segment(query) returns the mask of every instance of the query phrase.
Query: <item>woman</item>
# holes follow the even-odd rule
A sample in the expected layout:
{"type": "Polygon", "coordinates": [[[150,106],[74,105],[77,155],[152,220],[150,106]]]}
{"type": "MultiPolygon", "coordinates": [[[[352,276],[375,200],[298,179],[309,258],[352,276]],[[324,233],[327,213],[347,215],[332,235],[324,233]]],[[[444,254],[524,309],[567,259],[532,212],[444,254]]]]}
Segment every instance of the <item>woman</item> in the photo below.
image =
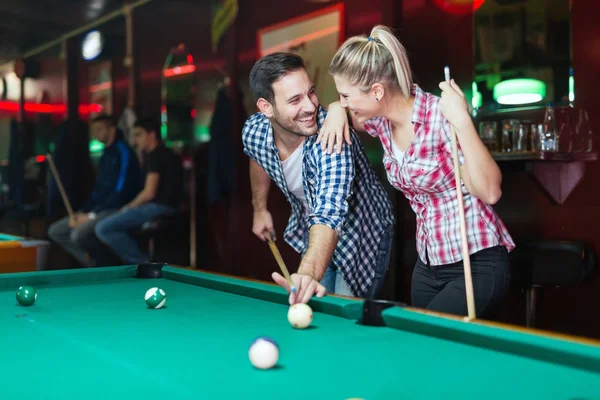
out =
{"type": "MultiPolygon", "coordinates": [[[[470,117],[465,96],[454,81],[440,83],[441,98],[423,91],[413,82],[406,51],[402,45],[388,28],[376,25],[369,37],[359,36],[348,39],[337,52],[331,63],[329,71],[333,77],[340,96],[340,105],[347,108],[355,124],[362,125],[369,134],[380,139],[384,149],[384,163],[389,182],[405,195],[416,215],[417,227],[416,240],[419,257],[413,273],[411,294],[413,306],[466,316],[467,308],[459,216],[459,204],[457,198],[451,144],[451,124],[455,127],[459,148],[459,157],[465,218],[477,317],[489,315],[505,296],[510,280],[508,252],[514,248],[514,242],[492,207],[501,197],[501,172],[477,134],[470,117]]],[[[330,133],[332,126],[337,126],[336,132],[344,132],[334,113],[330,113],[319,138],[324,148],[327,143],[341,147],[343,138],[330,133]]],[[[346,142],[351,143],[347,135],[346,142]]]]}

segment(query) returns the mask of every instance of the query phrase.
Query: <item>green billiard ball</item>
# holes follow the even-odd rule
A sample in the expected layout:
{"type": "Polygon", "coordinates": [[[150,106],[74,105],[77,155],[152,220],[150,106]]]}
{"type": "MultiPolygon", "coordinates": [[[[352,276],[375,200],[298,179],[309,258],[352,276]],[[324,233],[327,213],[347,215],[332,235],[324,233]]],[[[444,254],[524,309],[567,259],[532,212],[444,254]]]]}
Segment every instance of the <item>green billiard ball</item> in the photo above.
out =
{"type": "Polygon", "coordinates": [[[166,301],[166,294],[164,290],[156,287],[148,289],[145,295],[145,300],[148,306],[153,309],[158,309],[163,307],[166,301]]]}
{"type": "Polygon", "coordinates": [[[30,306],[36,301],[37,297],[37,291],[33,287],[29,286],[20,286],[16,293],[16,298],[19,304],[26,306],[30,306]]]}

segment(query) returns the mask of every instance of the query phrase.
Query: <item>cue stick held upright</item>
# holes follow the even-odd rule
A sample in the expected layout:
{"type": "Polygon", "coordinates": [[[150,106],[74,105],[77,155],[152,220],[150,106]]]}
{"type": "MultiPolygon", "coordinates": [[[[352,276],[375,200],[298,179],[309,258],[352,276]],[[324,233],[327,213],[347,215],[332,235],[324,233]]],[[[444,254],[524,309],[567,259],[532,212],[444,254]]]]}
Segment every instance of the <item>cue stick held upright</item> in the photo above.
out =
{"type": "MultiPolygon", "coordinates": [[[[476,312],[470,262],[470,258],[466,230],[466,224],[465,220],[460,169],[458,154],[457,141],[455,130],[453,125],[451,125],[451,141],[453,156],[456,189],[456,193],[458,202],[460,229],[462,245],[463,264],[464,268],[466,293],[467,300],[468,314],[469,319],[476,319],[476,312]]],[[[450,83],[450,75],[449,66],[444,67],[445,79],[448,84],[450,83]]]]}
{"type": "Polygon", "coordinates": [[[271,234],[267,240],[267,241],[270,248],[285,278],[290,286],[292,292],[296,292],[296,288],[293,283],[290,275],[288,269],[287,269],[279,251],[276,245],[273,240],[271,234]]]}
{"type": "Polygon", "coordinates": [[[74,214],[70,203],[63,186],[59,175],[50,153],[47,153],[46,158],[47,159],[56,182],[60,193],[70,218],[74,218],[74,214]]]}

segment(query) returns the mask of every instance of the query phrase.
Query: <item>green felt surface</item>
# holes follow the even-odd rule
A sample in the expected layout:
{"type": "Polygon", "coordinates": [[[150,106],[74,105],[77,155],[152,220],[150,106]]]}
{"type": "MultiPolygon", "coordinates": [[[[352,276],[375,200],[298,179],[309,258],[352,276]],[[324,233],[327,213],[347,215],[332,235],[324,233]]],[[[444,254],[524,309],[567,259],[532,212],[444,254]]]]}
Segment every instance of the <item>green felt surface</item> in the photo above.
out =
{"type": "MultiPolygon", "coordinates": [[[[360,314],[360,302],[331,297],[311,303],[315,311],[313,328],[295,331],[287,321],[287,296],[275,286],[165,267],[165,278],[151,280],[135,279],[135,267],[120,267],[0,275],[0,362],[1,370],[0,399],[45,399],[74,398],[97,399],[142,399],[148,396],[164,399],[338,399],[357,397],[368,399],[532,399],[600,399],[600,374],[592,368],[572,365],[571,360],[550,362],[538,358],[517,355],[518,349],[496,345],[486,348],[485,343],[471,344],[463,336],[470,331],[477,333],[477,327],[459,323],[437,323],[401,309],[386,311],[386,319],[397,327],[364,327],[354,321],[360,314]],[[248,346],[257,336],[270,336],[280,345],[279,367],[266,371],[254,370],[248,359],[248,346]],[[146,290],[153,286],[163,287],[168,296],[167,307],[159,310],[147,309],[143,297],[146,290]],[[15,292],[19,284],[34,284],[39,293],[36,305],[27,308],[16,305],[15,292]]],[[[532,340],[532,352],[550,351],[532,340]]],[[[581,350],[564,344],[564,355],[581,350]]],[[[525,347],[522,336],[507,341],[525,347]]],[[[492,337],[490,332],[479,332],[476,337],[492,337]]],[[[492,330],[500,336],[511,336],[501,330],[492,330]]]]}

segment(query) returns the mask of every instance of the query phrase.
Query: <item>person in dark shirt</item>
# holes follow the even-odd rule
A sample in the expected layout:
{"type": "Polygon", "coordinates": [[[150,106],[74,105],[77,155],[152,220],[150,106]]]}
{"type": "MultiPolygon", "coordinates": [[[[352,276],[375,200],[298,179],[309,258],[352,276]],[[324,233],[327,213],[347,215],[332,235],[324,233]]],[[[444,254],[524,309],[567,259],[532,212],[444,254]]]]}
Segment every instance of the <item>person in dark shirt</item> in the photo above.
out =
{"type": "Polygon", "coordinates": [[[158,124],[150,118],[144,118],[135,122],[133,130],[134,140],[138,149],[144,153],[144,167],[146,175],[144,189],[128,204],[119,212],[108,217],[96,225],[95,231],[98,238],[115,252],[125,264],[138,264],[149,262],[149,256],[141,251],[134,237],[129,232],[138,229],[146,222],[164,216],[174,215],[178,213],[183,191],[183,171],[182,162],[179,156],[165,146],[160,137],[158,124]]]}
{"type": "Polygon", "coordinates": [[[105,145],[98,169],[97,177],[92,194],[82,205],[80,210],[74,214],[72,218],[68,216],[57,221],[49,227],[48,236],[75,258],[78,263],[85,267],[109,265],[112,261],[104,246],[98,240],[94,233],[94,229],[97,223],[118,210],[133,199],[141,189],[141,173],[138,160],[134,151],[124,140],[113,118],[108,115],[101,115],[94,118],[91,123],[91,131],[93,136],[105,145]]]}

